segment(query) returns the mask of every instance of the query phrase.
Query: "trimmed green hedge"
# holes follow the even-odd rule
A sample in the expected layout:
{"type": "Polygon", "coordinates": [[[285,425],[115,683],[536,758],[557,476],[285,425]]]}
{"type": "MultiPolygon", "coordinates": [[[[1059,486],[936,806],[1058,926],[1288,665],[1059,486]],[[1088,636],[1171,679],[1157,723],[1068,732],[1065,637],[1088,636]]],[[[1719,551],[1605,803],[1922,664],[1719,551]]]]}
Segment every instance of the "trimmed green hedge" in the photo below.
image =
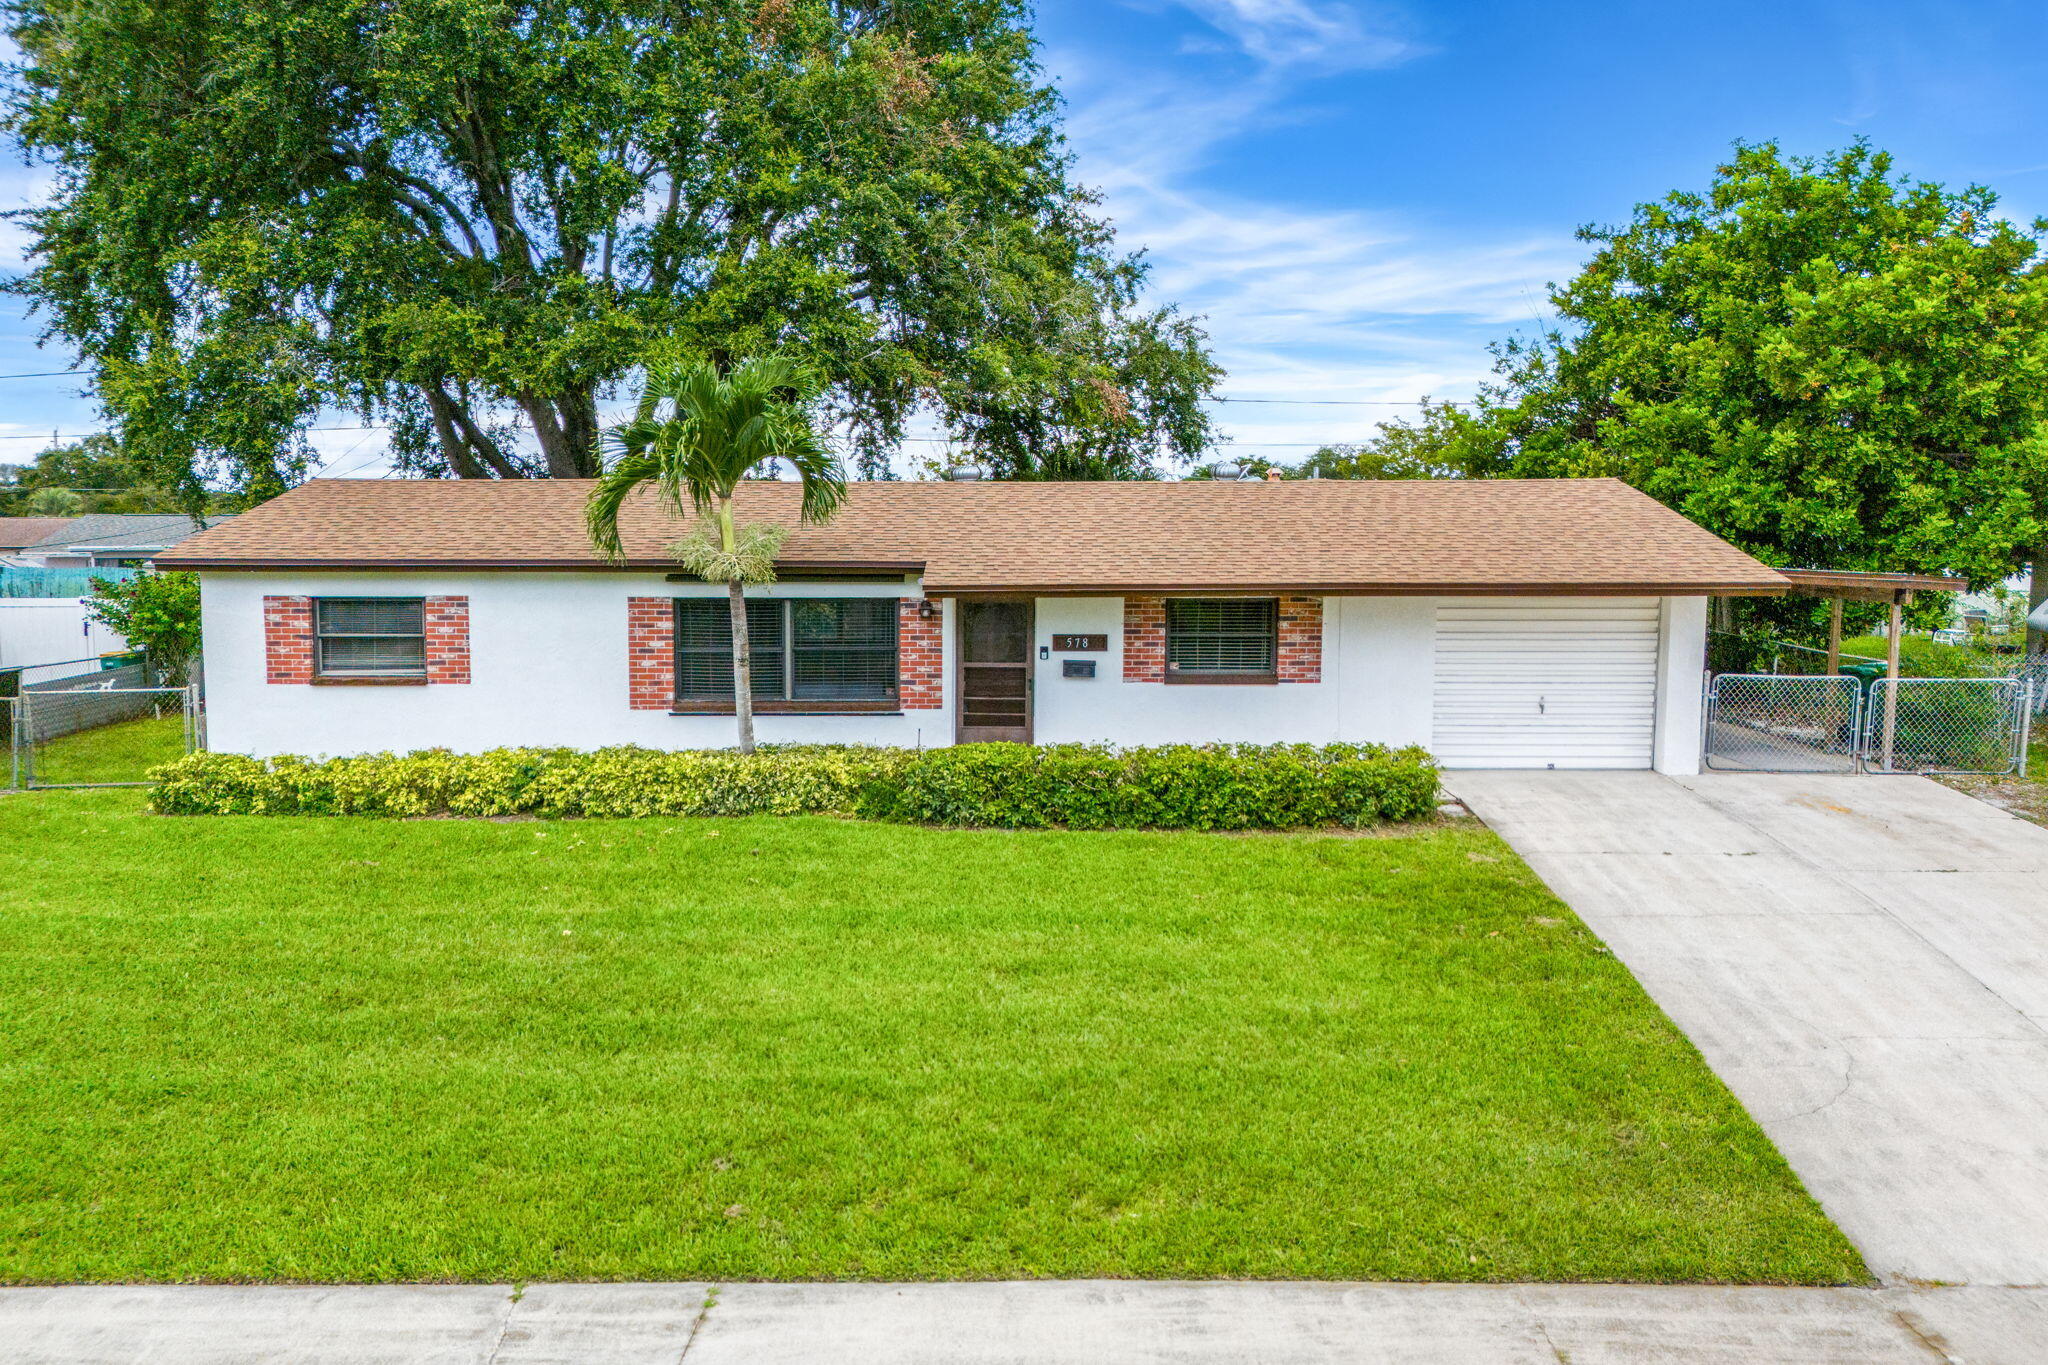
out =
{"type": "Polygon", "coordinates": [[[1177,746],[1125,749],[1078,745],[973,744],[924,751],[854,746],[770,746],[750,757],[727,751],[501,749],[469,756],[440,750],[311,761],[289,756],[264,761],[233,754],[197,753],[154,770],[150,808],[161,814],[624,817],[830,814],[950,826],[1237,830],[1366,825],[1425,817],[1437,803],[1438,769],[1425,751],[1368,745],[1177,746]]]}

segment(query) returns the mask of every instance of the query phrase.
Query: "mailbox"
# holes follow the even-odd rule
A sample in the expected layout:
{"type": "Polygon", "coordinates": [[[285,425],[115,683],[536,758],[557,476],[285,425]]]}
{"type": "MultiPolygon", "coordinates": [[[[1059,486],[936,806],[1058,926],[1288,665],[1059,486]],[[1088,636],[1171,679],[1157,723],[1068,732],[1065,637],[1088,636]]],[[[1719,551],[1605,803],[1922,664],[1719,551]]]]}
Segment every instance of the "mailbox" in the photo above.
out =
{"type": "Polygon", "coordinates": [[[1096,660],[1067,659],[1063,661],[1062,676],[1066,678],[1094,678],[1096,674],[1096,660]]]}

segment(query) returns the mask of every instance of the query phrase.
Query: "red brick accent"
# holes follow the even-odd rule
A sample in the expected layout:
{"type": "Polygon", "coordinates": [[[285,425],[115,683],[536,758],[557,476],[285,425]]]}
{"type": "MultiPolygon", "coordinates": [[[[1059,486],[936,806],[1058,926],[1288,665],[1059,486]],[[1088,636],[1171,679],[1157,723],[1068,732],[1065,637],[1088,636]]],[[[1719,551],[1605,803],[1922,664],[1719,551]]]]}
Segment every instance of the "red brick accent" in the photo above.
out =
{"type": "Polygon", "coordinates": [[[628,644],[629,708],[637,710],[671,710],[674,705],[675,682],[674,665],[674,609],[672,599],[664,597],[630,597],[628,601],[628,644]]]}
{"type": "Polygon", "coordinates": [[[1303,596],[1283,596],[1278,601],[1278,629],[1277,652],[1278,680],[1282,683],[1320,683],[1322,636],[1323,598],[1303,596]]]}
{"type": "Polygon", "coordinates": [[[1124,604],[1123,643],[1123,677],[1125,682],[1163,682],[1165,673],[1165,608],[1163,599],[1156,597],[1125,597],[1124,604]]]}
{"type": "Polygon", "coordinates": [[[314,669],[313,599],[302,596],[266,596],[263,600],[267,684],[306,684],[311,682],[314,669]]]}
{"type": "Polygon", "coordinates": [[[462,596],[429,596],[424,599],[426,671],[428,684],[466,684],[471,683],[468,598],[462,596]]]}
{"type": "Polygon", "coordinates": [[[899,599],[899,706],[904,710],[938,709],[944,705],[943,620],[939,602],[930,602],[933,612],[929,620],[919,612],[928,599],[905,597],[899,599]]]}

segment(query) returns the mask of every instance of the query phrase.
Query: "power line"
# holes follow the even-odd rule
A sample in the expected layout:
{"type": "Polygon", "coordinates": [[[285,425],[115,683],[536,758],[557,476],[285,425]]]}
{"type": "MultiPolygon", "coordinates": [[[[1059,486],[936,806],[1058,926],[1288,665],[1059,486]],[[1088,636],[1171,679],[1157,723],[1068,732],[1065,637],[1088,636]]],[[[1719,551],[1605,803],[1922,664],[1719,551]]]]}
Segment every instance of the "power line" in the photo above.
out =
{"type": "Polygon", "coordinates": [[[1302,406],[1338,406],[1342,407],[1375,406],[1423,407],[1431,405],[1470,406],[1474,400],[1315,400],[1272,398],[1251,398],[1212,396],[1203,401],[1220,403],[1293,405],[1302,406]]]}
{"type": "Polygon", "coordinates": [[[0,374],[0,380],[9,379],[22,379],[26,378],[72,376],[80,375],[79,371],[72,370],[67,371],[0,374]]]}

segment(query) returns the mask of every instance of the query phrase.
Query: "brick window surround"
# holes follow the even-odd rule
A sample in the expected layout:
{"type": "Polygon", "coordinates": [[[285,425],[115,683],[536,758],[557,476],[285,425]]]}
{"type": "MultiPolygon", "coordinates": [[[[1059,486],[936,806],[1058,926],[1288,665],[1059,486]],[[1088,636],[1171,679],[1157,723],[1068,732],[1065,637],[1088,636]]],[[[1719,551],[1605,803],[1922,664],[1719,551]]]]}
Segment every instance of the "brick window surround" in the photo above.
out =
{"type": "Polygon", "coordinates": [[[628,673],[630,710],[671,711],[675,701],[674,648],[674,599],[667,597],[632,597],[628,599],[628,673]]]}
{"type": "MultiPolygon", "coordinates": [[[[674,639],[674,599],[667,597],[633,597],[628,599],[628,672],[630,709],[668,711],[675,708],[674,639]]],[[[898,706],[904,710],[939,709],[943,704],[943,617],[936,602],[929,620],[919,611],[926,599],[907,597],[898,599],[898,706]]],[[[821,702],[816,709],[830,709],[821,702]]]]}
{"type": "MultiPolygon", "coordinates": [[[[313,596],[266,596],[263,600],[267,683],[274,684],[309,684],[322,681],[316,677],[316,651],[313,596]]],[[[464,596],[438,595],[424,597],[425,678],[359,679],[346,680],[438,685],[471,683],[468,599],[464,596]]]]}
{"type": "Polygon", "coordinates": [[[899,660],[899,704],[903,710],[932,710],[943,706],[943,617],[941,603],[929,601],[932,614],[927,618],[920,612],[929,599],[904,597],[899,600],[898,656],[899,660]]]}
{"type": "Polygon", "coordinates": [[[1282,683],[1319,683],[1323,634],[1323,599],[1319,597],[1289,595],[1278,598],[1277,680],[1282,683]]]}
{"type": "MultiPolygon", "coordinates": [[[[1277,681],[1283,684],[1320,682],[1323,598],[1303,595],[1284,595],[1278,598],[1277,621],[1277,681]]],[[[1125,597],[1124,602],[1123,675],[1126,682],[1161,683],[1165,681],[1166,630],[1165,600],[1159,597],[1125,597]]]]}
{"type": "Polygon", "coordinates": [[[1125,597],[1123,601],[1123,676],[1125,682],[1163,683],[1165,670],[1165,601],[1158,597],[1125,597]]]}

